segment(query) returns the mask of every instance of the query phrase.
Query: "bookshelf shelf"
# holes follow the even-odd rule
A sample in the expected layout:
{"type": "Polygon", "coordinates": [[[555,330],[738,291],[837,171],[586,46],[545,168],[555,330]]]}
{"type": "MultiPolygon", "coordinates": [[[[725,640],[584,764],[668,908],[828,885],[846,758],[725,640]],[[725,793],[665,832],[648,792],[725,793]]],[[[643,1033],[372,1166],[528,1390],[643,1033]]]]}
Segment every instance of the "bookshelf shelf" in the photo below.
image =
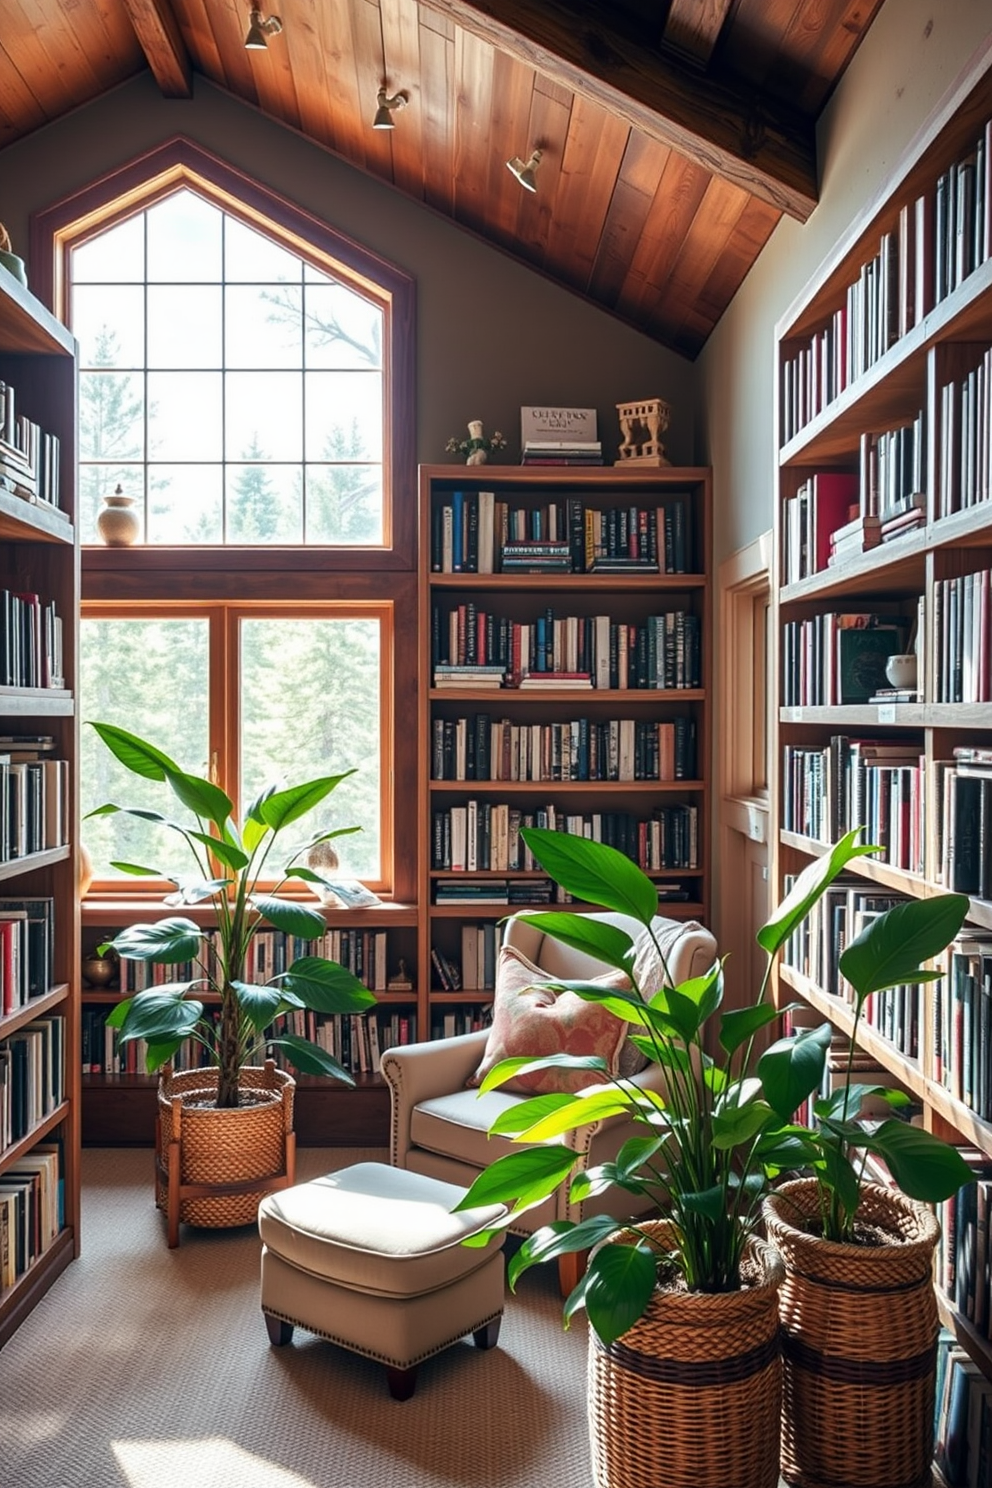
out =
{"type": "MultiPolygon", "coordinates": [[[[819,838],[859,825],[913,871],[868,858],[852,862],[824,912],[821,937],[792,947],[780,972],[780,997],[796,995],[850,1038],[854,1032],[853,1008],[809,973],[830,977],[840,942],[857,934],[864,917],[903,897],[927,897],[954,890],[970,898],[965,932],[939,961],[940,980],[894,996],[857,1023],[858,1047],[919,1102],[925,1127],[958,1141],[982,1178],[992,1172],[992,1103],[984,1094],[992,1053],[981,1011],[992,992],[992,767],[992,665],[988,605],[979,612],[978,597],[992,589],[992,470],[992,202],[988,201],[992,144],[992,48],[986,46],[895,170],[885,196],[874,202],[777,327],[780,441],[775,575],[806,576],[777,586],[774,597],[780,688],[772,787],[776,889],[831,848],[819,838]],[[851,701],[841,706],[785,706],[785,698],[872,695],[887,679],[841,678],[843,629],[836,619],[808,623],[849,612],[872,616],[868,629],[902,621],[899,650],[917,652],[918,702],[851,701]],[[815,478],[840,471],[854,475],[854,504],[837,517],[844,486],[815,478]],[[968,191],[981,175],[971,226],[968,191]],[[823,780],[820,796],[801,791],[823,780]]],[[[991,1378],[992,1344],[944,1297],[943,1320],[991,1378]]],[[[975,1256],[952,1228],[947,1266],[960,1282],[975,1256]]]]}
{"type": "Polygon", "coordinates": [[[710,473],[703,468],[486,467],[423,466],[420,475],[420,752],[428,767],[420,789],[421,865],[419,877],[421,1024],[434,1032],[441,1009],[468,1017],[492,999],[493,932],[513,912],[541,908],[546,873],[502,864],[526,861],[516,848],[517,816],[545,811],[584,820],[583,830],[624,839],[647,861],[694,864],[648,870],[662,892],[662,913],[679,918],[708,917],[710,872],[708,856],[709,787],[703,766],[709,754],[710,607],[710,473]],[[561,774],[594,775],[624,736],[637,755],[633,770],[670,776],[677,770],[660,762],[677,726],[689,779],[489,779],[494,760],[529,756],[531,763],[499,767],[503,774],[554,773],[549,761],[562,752],[561,774]],[[649,859],[646,834],[665,811],[695,823],[695,854],[669,849],[649,859]],[[543,542],[568,548],[539,572],[500,571],[506,544],[543,542]],[[476,686],[455,672],[456,685],[434,686],[434,665],[504,664],[503,686],[476,686]],[[515,885],[512,904],[438,898],[467,880],[515,885]],[[481,844],[462,872],[437,864],[461,861],[444,850],[444,834],[459,831],[462,812],[471,823],[469,842],[481,844]],[[591,572],[595,561],[659,561],[660,571],[591,572]],[[591,675],[593,687],[537,681],[544,670],[591,675]],[[484,941],[488,958],[485,978],[473,958],[484,941]],[[482,764],[463,767],[461,751],[478,751],[482,764]],[[442,976],[432,952],[458,972],[442,976]],[[534,884],[534,902],[516,902],[534,884]],[[690,897],[665,901],[664,889],[690,897]],[[470,985],[451,992],[447,983],[465,980],[470,985]],[[528,671],[534,685],[513,685],[528,671]],[[475,869],[472,861],[501,864],[475,869]]]}
{"type": "Polygon", "coordinates": [[[0,590],[7,623],[20,625],[28,643],[3,656],[0,691],[0,752],[10,797],[13,856],[0,864],[5,939],[19,942],[28,981],[5,992],[9,1012],[0,1018],[0,1038],[13,1096],[15,1138],[0,1154],[9,1224],[41,1198],[40,1166],[57,1176],[63,1199],[55,1235],[0,1293],[0,1346],[4,1343],[79,1250],[80,1181],[79,998],[79,915],[76,895],[78,818],[78,724],[75,707],[78,658],[79,567],[75,485],[77,372],[75,339],[22,284],[0,269],[0,382],[3,386],[4,481],[0,490],[0,590]],[[54,1088],[36,1084],[33,1073],[50,1054],[57,1074],[54,1088]],[[11,685],[13,681],[37,683],[48,675],[65,679],[63,688],[11,685]],[[15,481],[29,496],[16,495],[7,486],[15,481]]]}

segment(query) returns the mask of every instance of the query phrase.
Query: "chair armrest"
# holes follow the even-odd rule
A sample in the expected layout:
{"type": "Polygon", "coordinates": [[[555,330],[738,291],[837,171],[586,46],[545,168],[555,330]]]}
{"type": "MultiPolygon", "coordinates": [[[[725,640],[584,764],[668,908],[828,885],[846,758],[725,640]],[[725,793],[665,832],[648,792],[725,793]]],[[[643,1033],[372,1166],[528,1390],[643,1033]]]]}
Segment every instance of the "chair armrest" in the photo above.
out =
{"type": "Polygon", "coordinates": [[[403,1167],[410,1145],[410,1124],[414,1107],[424,1100],[452,1093],[463,1088],[482,1059],[489,1032],[484,1029],[456,1037],[391,1047],[382,1056],[380,1070],[390,1087],[391,1105],[391,1164],[403,1167]]]}

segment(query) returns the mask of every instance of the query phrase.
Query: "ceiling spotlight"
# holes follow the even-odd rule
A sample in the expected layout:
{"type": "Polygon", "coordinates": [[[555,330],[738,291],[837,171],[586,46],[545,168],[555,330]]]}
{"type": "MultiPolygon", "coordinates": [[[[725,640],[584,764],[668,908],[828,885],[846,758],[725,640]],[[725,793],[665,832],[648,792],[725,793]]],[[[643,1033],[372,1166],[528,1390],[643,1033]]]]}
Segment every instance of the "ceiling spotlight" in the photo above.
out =
{"type": "Polygon", "coordinates": [[[402,109],[408,102],[407,93],[399,92],[392,96],[388,96],[383,86],[377,92],[377,107],[373,121],[373,128],[377,129],[390,130],[396,126],[391,113],[402,109]]]}
{"type": "Polygon", "coordinates": [[[542,151],[535,147],[526,163],[516,156],[506,162],[508,168],[524,189],[532,193],[536,191],[536,172],[542,157],[542,151]]]}
{"type": "Polygon", "coordinates": [[[260,10],[253,7],[250,11],[250,22],[244,45],[247,50],[262,50],[267,49],[267,36],[280,34],[284,26],[281,19],[275,15],[265,18],[260,10]]]}

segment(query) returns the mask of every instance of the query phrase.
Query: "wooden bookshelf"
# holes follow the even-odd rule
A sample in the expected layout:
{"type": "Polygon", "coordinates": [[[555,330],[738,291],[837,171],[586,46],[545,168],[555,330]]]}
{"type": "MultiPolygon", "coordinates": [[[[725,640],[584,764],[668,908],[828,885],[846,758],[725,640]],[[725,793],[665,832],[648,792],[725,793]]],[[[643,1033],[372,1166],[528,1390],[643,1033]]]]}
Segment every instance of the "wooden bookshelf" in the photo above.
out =
{"type": "MultiPolygon", "coordinates": [[[[635,824],[668,807],[695,810],[696,853],[690,865],[649,868],[660,887],[684,896],[661,904],[663,915],[707,920],[710,905],[709,818],[710,676],[710,472],[701,468],[527,467],[422,467],[420,475],[419,753],[425,763],[419,788],[421,933],[418,975],[421,1036],[461,1030],[492,1001],[491,963],[501,920],[526,903],[445,902],[442,895],[465,879],[500,885],[511,879],[522,895],[548,879],[533,867],[519,866],[485,835],[486,813],[531,814],[550,806],[561,816],[596,817],[595,830],[607,831],[601,815],[616,812],[635,824]],[[533,688],[517,685],[525,663],[513,657],[515,627],[534,627],[548,609],[561,624],[557,638],[588,664],[561,670],[590,670],[590,652],[581,626],[599,615],[632,632],[655,616],[681,610],[699,624],[699,676],[680,675],[681,686],[646,686],[647,673],[635,671],[633,650],[625,674],[616,659],[608,688],[602,671],[591,688],[554,684],[544,684],[532,666],[533,688]],[[647,765],[652,731],[681,717],[691,720],[695,733],[692,767],[677,778],[614,778],[590,770],[584,743],[566,757],[564,772],[556,765],[539,778],[567,729],[571,741],[597,733],[597,761],[610,724],[624,718],[642,750],[641,763],[647,765]],[[490,619],[490,645],[509,635],[504,682],[497,688],[435,685],[434,662],[453,660],[445,646],[452,633],[451,611],[470,604],[490,619]],[[503,570],[500,555],[501,519],[494,514],[493,573],[478,569],[478,524],[488,518],[489,506],[479,493],[492,493],[493,511],[516,511],[527,536],[572,543],[567,572],[503,570]],[[630,553],[639,526],[642,557],[660,550],[659,571],[592,572],[585,540],[585,512],[597,513],[600,532],[625,533],[630,553]],[[478,779],[474,760],[435,759],[459,728],[475,733],[477,717],[506,723],[499,779],[491,761],[478,779]],[[435,853],[435,821],[461,809],[481,823],[474,867],[454,868],[435,853]],[[665,558],[663,509],[682,501],[685,531],[691,533],[682,571],[672,572],[674,550],[665,558]],[[453,507],[460,491],[466,539],[458,571],[444,549],[444,509],[453,507]],[[489,948],[483,977],[464,977],[463,956],[472,927],[489,948]],[[461,986],[441,986],[432,950],[456,967],[461,986]],[[646,518],[630,519],[631,509],[653,513],[653,537],[643,538],[646,518]],[[579,629],[566,640],[565,621],[579,629]],[[576,524],[581,510],[583,542],[576,524]]],[[[483,540],[483,568],[488,568],[488,540],[483,540]]]]}
{"type": "MultiPolygon", "coordinates": [[[[776,802],[774,873],[779,894],[789,878],[829,849],[857,805],[873,812],[866,839],[886,842],[889,860],[861,859],[850,866],[851,893],[924,897],[964,887],[969,849],[948,853],[946,762],[956,771],[954,749],[992,748],[992,690],[984,641],[981,659],[965,660],[965,633],[946,635],[952,579],[956,603],[964,604],[966,577],[992,569],[992,46],[987,46],[930,119],[890,179],[777,327],[777,500],[775,598],[779,703],[772,798],[776,802]],[[790,661],[822,677],[826,663],[814,637],[796,661],[798,625],[828,614],[875,614],[904,621],[908,650],[914,623],[919,658],[917,700],[894,702],[872,696],[796,705],[790,661]],[[787,504],[819,472],[848,471],[859,478],[859,513],[883,520],[899,508],[892,499],[903,476],[923,497],[919,523],[866,551],[841,551],[833,563],[815,572],[816,531],[806,531],[805,576],[795,581],[795,546],[787,553],[787,504]],[[977,233],[967,203],[945,240],[954,267],[940,295],[934,238],[939,179],[943,196],[958,189],[958,167],[982,138],[985,227],[977,233]],[[873,495],[872,443],[924,414],[918,468],[880,475],[873,495]],[[889,765],[880,756],[857,778],[843,739],[904,748],[918,763],[889,765]],[[870,281],[874,260],[888,287],[877,287],[877,324],[855,330],[850,286],[870,281]],[[811,766],[815,785],[818,754],[825,806],[801,793],[788,753],[811,766]],[[879,354],[859,371],[850,337],[865,335],[879,354]],[[897,298],[886,322],[885,295],[897,298]]],[[[992,1174],[992,1113],[958,1090],[962,1053],[948,1001],[956,995],[949,954],[942,982],[917,991],[918,1055],[905,1053],[906,1028],[889,1036],[863,1022],[857,1041],[920,1105],[928,1128],[973,1150],[992,1174]]],[[[849,1036],[854,1010],[834,989],[809,976],[809,964],[782,966],[778,986],[782,1001],[800,998],[849,1036]]],[[[990,1325],[959,1313],[951,1298],[941,1294],[942,1321],[992,1378],[990,1325]]],[[[992,890],[968,890],[970,932],[992,932],[992,890]]],[[[968,592],[978,596],[989,581],[968,578],[968,592]]]]}
{"type": "Polygon", "coordinates": [[[0,1049],[11,1050],[38,1019],[59,1019],[63,1036],[59,1095],[0,1151],[0,1179],[8,1182],[42,1143],[58,1147],[62,1196],[58,1232],[0,1293],[0,1346],[6,1341],[80,1249],[79,916],[77,894],[78,788],[78,728],[75,701],[78,662],[79,554],[75,523],[76,345],[72,336],[23,285],[0,267],[0,380],[14,389],[15,415],[23,416],[60,441],[58,504],[22,494],[28,488],[0,489],[0,587],[16,594],[36,593],[43,604],[53,601],[62,626],[64,687],[0,685],[0,733],[13,736],[47,735],[55,741],[50,757],[68,761],[68,798],[60,835],[68,839],[63,846],[47,837],[40,847],[0,863],[0,897],[9,900],[52,900],[54,926],[52,954],[40,989],[0,1016],[0,1049]]]}

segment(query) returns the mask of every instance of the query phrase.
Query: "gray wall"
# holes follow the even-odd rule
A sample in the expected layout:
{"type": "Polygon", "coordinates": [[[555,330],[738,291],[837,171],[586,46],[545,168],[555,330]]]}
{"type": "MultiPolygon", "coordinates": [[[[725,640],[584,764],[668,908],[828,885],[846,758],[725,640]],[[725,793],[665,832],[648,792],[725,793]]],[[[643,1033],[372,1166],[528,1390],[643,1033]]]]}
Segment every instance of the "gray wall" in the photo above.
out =
{"type": "Polygon", "coordinates": [[[673,405],[673,415],[666,446],[674,463],[690,463],[695,456],[695,366],[436,215],[197,78],[192,100],[164,101],[147,72],[82,109],[0,152],[1,213],[16,246],[26,252],[28,215],[175,134],[183,134],[401,267],[416,279],[418,294],[418,459],[423,463],[447,461],[443,446],[450,435],[464,435],[467,419],[481,416],[488,433],[499,427],[511,440],[510,456],[516,460],[520,405],[596,406],[608,461],[618,438],[616,402],[661,395],[673,405]]]}
{"type": "Polygon", "coordinates": [[[714,466],[716,563],[772,525],[776,459],[773,444],[774,327],[861,210],[878,194],[912,138],[992,28],[992,7],[987,0],[887,0],[820,120],[817,136],[822,188],[818,205],[806,225],[783,220],[708,342],[695,367],[700,377],[700,459],[714,466]]]}

